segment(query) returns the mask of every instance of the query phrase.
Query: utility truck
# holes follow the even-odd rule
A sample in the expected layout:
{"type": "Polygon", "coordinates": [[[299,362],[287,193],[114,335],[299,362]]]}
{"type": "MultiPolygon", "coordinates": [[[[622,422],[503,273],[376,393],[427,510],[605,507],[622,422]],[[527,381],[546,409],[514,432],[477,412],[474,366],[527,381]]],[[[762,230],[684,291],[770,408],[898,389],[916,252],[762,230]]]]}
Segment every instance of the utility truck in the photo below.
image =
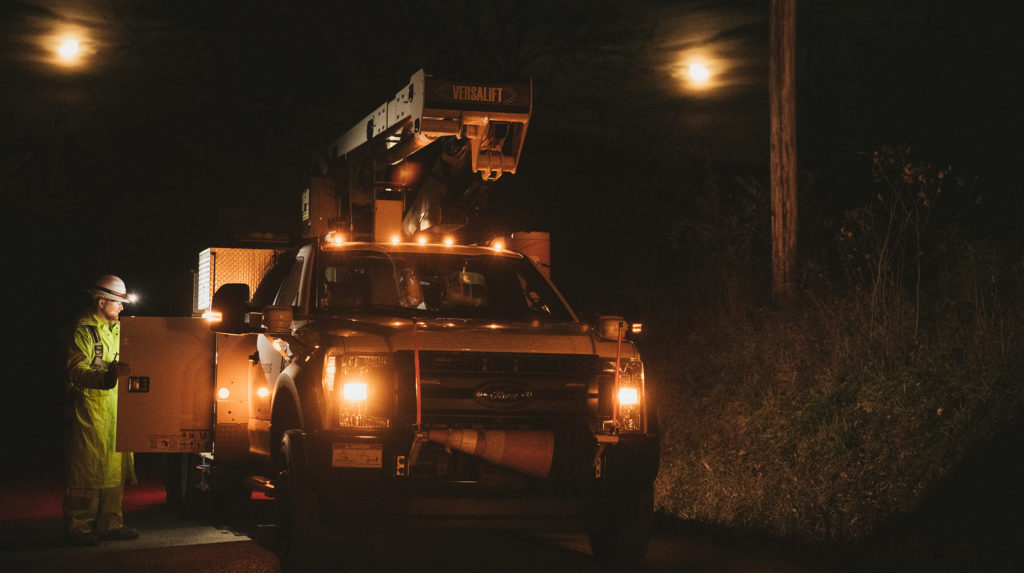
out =
{"type": "Polygon", "coordinates": [[[121,355],[133,365],[133,376],[121,383],[122,449],[187,453],[185,496],[205,489],[260,490],[277,499],[286,563],[297,563],[314,556],[326,527],[391,518],[409,522],[533,527],[560,520],[586,528],[595,557],[614,561],[643,558],[652,520],[652,483],[658,468],[658,425],[646,397],[643,362],[633,341],[634,325],[615,315],[582,321],[551,282],[547,234],[533,232],[501,237],[469,238],[465,224],[491,181],[516,171],[531,113],[531,85],[442,81],[419,70],[401,90],[316,156],[314,173],[301,201],[305,239],[299,244],[260,249],[211,248],[200,254],[193,318],[125,318],[121,355]]]}

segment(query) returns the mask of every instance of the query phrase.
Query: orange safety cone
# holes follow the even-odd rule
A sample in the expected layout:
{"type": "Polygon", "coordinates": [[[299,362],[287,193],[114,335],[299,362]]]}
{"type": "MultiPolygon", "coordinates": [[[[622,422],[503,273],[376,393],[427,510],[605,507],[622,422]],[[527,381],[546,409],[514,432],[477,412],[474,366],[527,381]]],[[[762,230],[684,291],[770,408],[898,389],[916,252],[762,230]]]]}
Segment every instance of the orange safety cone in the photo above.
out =
{"type": "Polygon", "coordinates": [[[540,479],[546,478],[550,472],[554,450],[554,432],[539,430],[430,430],[427,436],[429,440],[466,453],[477,456],[488,461],[540,479]]]}

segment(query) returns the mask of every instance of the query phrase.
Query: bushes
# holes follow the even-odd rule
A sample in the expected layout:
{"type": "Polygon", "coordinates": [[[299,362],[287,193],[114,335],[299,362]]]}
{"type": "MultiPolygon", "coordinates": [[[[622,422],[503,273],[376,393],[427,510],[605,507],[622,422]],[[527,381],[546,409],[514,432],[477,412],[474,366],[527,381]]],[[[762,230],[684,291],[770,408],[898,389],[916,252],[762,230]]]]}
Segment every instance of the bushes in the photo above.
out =
{"type": "MultiPolygon", "coordinates": [[[[857,300],[835,300],[835,307],[844,307],[841,321],[817,311],[769,311],[741,325],[708,314],[700,319],[714,346],[697,339],[680,341],[680,357],[701,357],[688,363],[664,364],[653,369],[663,434],[662,468],[656,487],[659,506],[680,517],[816,540],[844,540],[862,537],[893,512],[914,508],[936,480],[949,471],[966,452],[1020,415],[1022,402],[1019,365],[1011,358],[1020,355],[1019,338],[1013,341],[1014,352],[1003,352],[1007,342],[996,336],[976,336],[964,347],[959,329],[948,323],[927,340],[898,340],[871,331],[871,316],[858,310],[857,300]]],[[[910,308],[904,321],[913,320],[910,308]]]]}
{"type": "Polygon", "coordinates": [[[1024,306],[1016,295],[1024,286],[1024,274],[1019,255],[990,242],[965,240],[947,223],[921,227],[923,202],[933,210],[938,191],[927,187],[943,180],[927,165],[913,164],[905,154],[874,161],[889,173],[913,174],[904,191],[894,191],[890,181],[879,180],[891,193],[847,217],[839,242],[859,244],[859,256],[844,261],[846,281],[809,281],[799,303],[786,308],[764,308],[735,299],[686,313],[667,313],[663,316],[686,316],[686,324],[654,324],[646,350],[663,433],[661,471],[655,486],[658,506],[679,517],[808,540],[842,541],[863,538],[894,513],[911,510],[967,453],[1024,414],[1022,371],[1024,306]]]}

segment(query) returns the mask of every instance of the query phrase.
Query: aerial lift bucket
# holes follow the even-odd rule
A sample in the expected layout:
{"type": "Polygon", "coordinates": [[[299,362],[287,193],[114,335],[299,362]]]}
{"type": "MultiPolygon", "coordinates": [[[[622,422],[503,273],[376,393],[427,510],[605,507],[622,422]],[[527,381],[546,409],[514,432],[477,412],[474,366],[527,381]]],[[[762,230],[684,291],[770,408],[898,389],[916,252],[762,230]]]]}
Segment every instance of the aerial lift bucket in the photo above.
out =
{"type": "Polygon", "coordinates": [[[546,478],[550,472],[554,450],[554,435],[551,431],[533,430],[430,430],[427,436],[429,440],[459,451],[473,455],[495,464],[503,466],[540,479],[546,478]]]}

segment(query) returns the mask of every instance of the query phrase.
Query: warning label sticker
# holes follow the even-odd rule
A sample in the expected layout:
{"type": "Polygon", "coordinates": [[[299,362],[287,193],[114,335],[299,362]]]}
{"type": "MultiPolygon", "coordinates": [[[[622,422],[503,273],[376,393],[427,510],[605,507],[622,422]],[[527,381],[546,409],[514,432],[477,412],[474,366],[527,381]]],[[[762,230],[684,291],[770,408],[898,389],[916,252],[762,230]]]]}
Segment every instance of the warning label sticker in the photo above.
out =
{"type": "Polygon", "coordinates": [[[382,468],[383,453],[382,444],[334,443],[332,451],[332,467],[367,468],[382,468]]]}
{"type": "Polygon", "coordinates": [[[183,429],[177,434],[151,434],[147,436],[149,451],[178,452],[195,452],[208,451],[210,444],[210,431],[206,429],[183,429]]]}

